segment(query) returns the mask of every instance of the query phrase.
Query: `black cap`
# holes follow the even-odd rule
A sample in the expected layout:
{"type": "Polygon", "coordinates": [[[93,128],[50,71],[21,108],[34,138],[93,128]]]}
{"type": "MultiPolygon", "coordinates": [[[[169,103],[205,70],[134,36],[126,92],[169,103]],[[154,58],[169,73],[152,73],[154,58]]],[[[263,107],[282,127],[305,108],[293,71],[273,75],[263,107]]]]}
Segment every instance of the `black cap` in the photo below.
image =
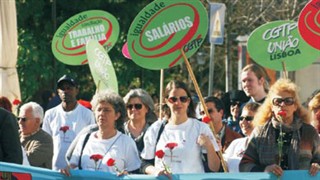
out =
{"type": "Polygon", "coordinates": [[[62,83],[63,82],[67,82],[75,87],[77,87],[77,82],[73,79],[75,78],[70,77],[67,75],[63,75],[57,82],[57,86],[59,89],[62,83]]]}

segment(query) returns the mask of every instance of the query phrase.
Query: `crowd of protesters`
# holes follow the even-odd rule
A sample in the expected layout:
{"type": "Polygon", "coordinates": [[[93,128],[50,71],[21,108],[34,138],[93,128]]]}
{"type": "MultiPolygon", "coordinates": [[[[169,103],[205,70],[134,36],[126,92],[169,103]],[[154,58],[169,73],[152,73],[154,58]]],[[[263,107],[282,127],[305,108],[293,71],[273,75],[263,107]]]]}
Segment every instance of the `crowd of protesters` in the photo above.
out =
{"type": "MultiPolygon", "coordinates": [[[[68,176],[72,176],[69,170],[73,169],[110,172],[119,176],[127,174],[141,174],[164,175],[171,179],[171,174],[179,173],[232,172],[269,172],[281,177],[284,170],[308,170],[311,175],[315,176],[320,169],[320,92],[309,98],[308,109],[301,104],[298,94],[298,88],[291,80],[279,78],[273,85],[269,87],[267,75],[261,67],[255,64],[250,64],[243,68],[241,74],[242,90],[235,90],[224,93],[220,97],[210,96],[204,98],[205,105],[195,102],[187,84],[178,80],[172,80],[166,86],[162,104],[152,95],[140,88],[128,90],[127,94],[123,97],[109,90],[98,92],[94,95],[90,103],[83,101],[78,101],[79,85],[74,78],[64,75],[57,81],[58,105],[51,108],[45,104],[40,105],[35,102],[24,103],[20,108],[17,117],[13,116],[11,102],[5,96],[0,98],[0,161],[46,168],[58,171],[68,176]],[[208,124],[214,125],[212,130],[208,124]],[[226,162],[227,168],[223,167],[226,162]]],[[[49,91],[47,98],[54,99],[49,91]]]]}

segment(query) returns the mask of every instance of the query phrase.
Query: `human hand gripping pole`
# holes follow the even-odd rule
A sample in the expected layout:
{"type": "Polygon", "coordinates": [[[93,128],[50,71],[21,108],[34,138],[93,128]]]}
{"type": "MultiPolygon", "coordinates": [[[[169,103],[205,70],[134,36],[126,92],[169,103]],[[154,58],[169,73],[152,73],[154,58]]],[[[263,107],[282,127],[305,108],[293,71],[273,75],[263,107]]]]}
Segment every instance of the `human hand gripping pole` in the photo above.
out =
{"type": "MultiPolygon", "coordinates": [[[[196,91],[200,101],[203,106],[204,110],[206,116],[209,117],[209,113],[205,105],[205,102],[200,90],[197,82],[193,72],[190,64],[185,54],[183,49],[181,48],[180,50],[184,60],[190,76],[194,85],[196,91]]],[[[218,151],[218,155],[220,159],[222,166],[224,170],[224,172],[228,172],[227,166],[222,154],[221,149],[218,151]]],[[[218,138],[218,137],[214,129],[212,121],[209,121],[208,123],[216,139],[218,138]]]]}

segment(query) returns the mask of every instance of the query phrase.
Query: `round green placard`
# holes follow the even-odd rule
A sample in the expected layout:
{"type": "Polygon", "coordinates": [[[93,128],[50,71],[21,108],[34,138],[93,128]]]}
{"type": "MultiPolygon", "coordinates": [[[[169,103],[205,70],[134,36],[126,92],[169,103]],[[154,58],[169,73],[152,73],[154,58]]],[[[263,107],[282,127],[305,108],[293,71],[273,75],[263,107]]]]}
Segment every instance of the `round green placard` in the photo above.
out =
{"type": "Polygon", "coordinates": [[[117,41],[119,34],[119,24],[117,20],[114,16],[107,12],[99,10],[90,10],[75,15],[70,18],[63,23],[58,29],[54,35],[51,46],[54,56],[60,61],[66,64],[71,65],[78,65],[87,64],[86,47],[85,48],[86,43],[91,39],[97,40],[105,48],[109,51],[114,45],[117,41]]]}
{"type": "Polygon", "coordinates": [[[145,7],[135,18],[128,32],[128,45],[129,53],[136,64],[145,68],[154,70],[170,68],[184,61],[180,49],[183,49],[187,57],[189,57],[196,52],[203,42],[206,36],[208,29],[208,15],[200,0],[187,0],[189,1],[181,0],[156,0],[145,7]]]}
{"type": "Polygon", "coordinates": [[[289,21],[275,21],[263,25],[253,31],[248,40],[248,51],[252,59],[262,66],[279,71],[283,70],[282,62],[284,62],[287,71],[293,71],[305,67],[309,65],[317,59],[320,55],[319,51],[313,48],[304,41],[299,34],[297,26],[297,22],[289,21]]]}

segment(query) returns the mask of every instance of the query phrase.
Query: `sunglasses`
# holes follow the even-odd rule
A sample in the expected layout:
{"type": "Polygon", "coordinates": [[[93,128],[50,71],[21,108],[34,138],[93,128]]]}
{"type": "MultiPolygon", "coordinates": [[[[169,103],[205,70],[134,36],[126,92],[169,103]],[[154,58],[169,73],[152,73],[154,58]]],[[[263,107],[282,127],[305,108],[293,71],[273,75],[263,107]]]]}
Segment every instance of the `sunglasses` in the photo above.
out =
{"type": "Polygon", "coordinates": [[[137,110],[143,109],[142,108],[142,104],[129,104],[127,105],[127,109],[128,109],[132,110],[133,108],[133,107],[137,110]]]}
{"type": "Polygon", "coordinates": [[[286,98],[281,99],[283,98],[274,98],[272,101],[273,105],[278,106],[280,106],[282,103],[283,101],[285,105],[288,106],[293,105],[295,101],[293,97],[288,97],[286,98]]]}
{"type": "Polygon", "coordinates": [[[255,118],[252,116],[240,116],[239,120],[241,121],[245,120],[247,121],[251,121],[255,118]]]}
{"type": "Polygon", "coordinates": [[[174,97],[169,97],[168,100],[170,103],[174,103],[178,101],[179,98],[180,102],[185,103],[189,100],[189,97],[187,96],[176,97],[172,96],[174,97]]]}
{"type": "Polygon", "coordinates": [[[236,101],[234,101],[230,103],[232,107],[233,106],[239,106],[240,108],[240,102],[236,101]]]}
{"type": "MultiPolygon", "coordinates": [[[[214,111],[212,109],[208,109],[208,113],[210,114],[214,111]]],[[[205,115],[205,113],[206,112],[202,111],[201,110],[200,115],[205,115]]]]}
{"type": "Polygon", "coordinates": [[[20,121],[21,120],[22,122],[26,122],[28,119],[24,117],[25,118],[20,117],[17,117],[17,121],[20,121]]]}

